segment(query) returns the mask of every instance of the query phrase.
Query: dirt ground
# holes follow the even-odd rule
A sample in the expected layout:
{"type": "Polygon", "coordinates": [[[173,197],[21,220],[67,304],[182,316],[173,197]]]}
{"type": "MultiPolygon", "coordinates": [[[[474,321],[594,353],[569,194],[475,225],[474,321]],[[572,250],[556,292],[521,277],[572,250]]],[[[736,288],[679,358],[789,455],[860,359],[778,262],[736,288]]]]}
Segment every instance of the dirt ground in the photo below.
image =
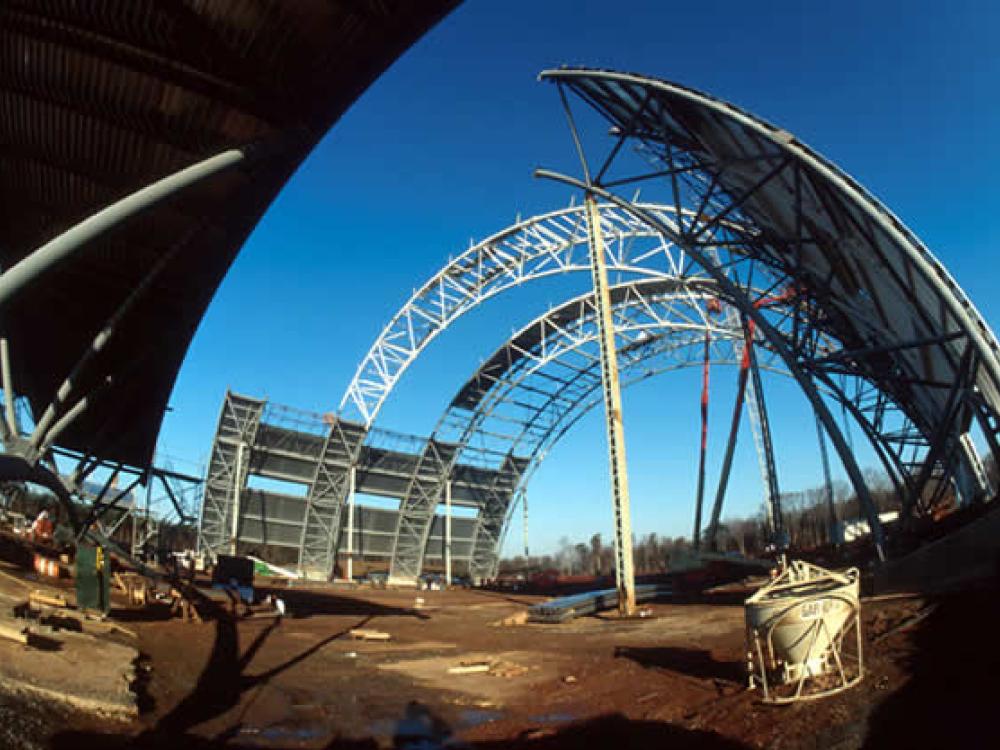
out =
{"type": "Polygon", "coordinates": [[[103,721],[21,696],[0,697],[0,746],[65,748],[108,747],[296,747],[319,748],[442,747],[499,748],[635,747],[782,748],[997,747],[991,710],[1000,653],[994,636],[1000,615],[997,591],[970,592],[932,601],[912,597],[864,603],[866,677],[858,687],[836,696],[785,707],[766,706],[745,686],[742,592],[732,591],[694,601],[653,604],[650,618],[622,621],[610,616],[589,617],[561,625],[495,626],[538,598],[475,590],[439,592],[281,589],[291,615],[281,621],[268,617],[237,621],[225,616],[199,625],[166,619],[163,609],[115,609],[114,618],[136,633],[139,719],[130,723],[103,721]],[[360,626],[391,633],[388,643],[352,640],[347,632],[360,626]],[[450,674],[448,668],[479,661],[493,663],[492,673],[450,674]],[[922,617],[909,628],[897,626],[922,617]]]}

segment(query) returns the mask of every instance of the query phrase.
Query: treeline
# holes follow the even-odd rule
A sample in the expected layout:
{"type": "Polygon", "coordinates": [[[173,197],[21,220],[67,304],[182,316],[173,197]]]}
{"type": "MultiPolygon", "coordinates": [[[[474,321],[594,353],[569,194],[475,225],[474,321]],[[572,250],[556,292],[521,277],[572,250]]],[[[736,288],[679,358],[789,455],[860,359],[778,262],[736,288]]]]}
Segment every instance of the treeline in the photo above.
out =
{"type": "MultiPolygon", "coordinates": [[[[518,556],[502,560],[500,564],[500,573],[525,573],[556,570],[562,575],[588,575],[601,576],[613,574],[615,559],[613,545],[604,541],[600,533],[592,535],[588,543],[572,543],[567,536],[560,539],[558,552],[540,556],[518,556]]],[[[654,532],[639,539],[633,539],[633,554],[637,572],[650,573],[667,571],[670,561],[690,556],[690,541],[683,537],[661,537],[654,532]]]]}
{"type": "MultiPolygon", "coordinates": [[[[781,494],[782,524],[792,549],[807,550],[824,547],[838,542],[836,525],[866,518],[851,486],[845,480],[832,483],[832,513],[825,486],[781,494]]],[[[504,559],[500,566],[500,573],[518,573],[554,570],[563,575],[611,575],[614,569],[614,549],[595,533],[587,543],[574,543],[566,537],[560,540],[558,550],[553,554],[526,557],[520,556],[504,559]]],[[[771,542],[763,506],[750,517],[728,517],[720,523],[716,539],[718,552],[735,552],[752,557],[765,556],[771,542]]],[[[651,533],[641,537],[633,537],[634,564],[637,573],[656,573],[679,567],[692,556],[692,545],[689,537],[670,537],[651,533]]],[[[887,476],[870,468],[863,473],[872,498],[880,513],[900,508],[899,499],[887,476]]],[[[993,461],[987,461],[987,471],[996,487],[997,473],[993,461]]],[[[950,489],[942,501],[945,506],[955,501],[950,489]]]]}

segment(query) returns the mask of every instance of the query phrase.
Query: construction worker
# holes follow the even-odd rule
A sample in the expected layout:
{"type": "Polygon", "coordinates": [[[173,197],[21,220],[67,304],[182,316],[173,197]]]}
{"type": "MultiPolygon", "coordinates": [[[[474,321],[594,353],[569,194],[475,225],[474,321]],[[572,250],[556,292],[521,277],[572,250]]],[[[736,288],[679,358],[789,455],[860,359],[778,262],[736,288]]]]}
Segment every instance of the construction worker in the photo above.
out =
{"type": "Polygon", "coordinates": [[[33,541],[37,541],[49,542],[53,540],[54,525],[49,516],[48,511],[43,509],[39,514],[33,523],[31,529],[31,537],[33,541]]]}

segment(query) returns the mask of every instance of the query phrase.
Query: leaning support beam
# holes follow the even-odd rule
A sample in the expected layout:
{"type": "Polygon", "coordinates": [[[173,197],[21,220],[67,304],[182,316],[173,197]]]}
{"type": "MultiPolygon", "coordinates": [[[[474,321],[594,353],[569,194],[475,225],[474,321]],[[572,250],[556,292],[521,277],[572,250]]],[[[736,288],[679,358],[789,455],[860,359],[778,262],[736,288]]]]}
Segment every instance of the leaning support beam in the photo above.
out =
{"type": "Polygon", "coordinates": [[[901,516],[905,523],[920,504],[925,490],[939,461],[948,458],[946,448],[955,448],[945,444],[949,442],[949,432],[960,419],[960,413],[967,410],[966,401],[967,392],[973,387],[976,361],[973,346],[967,345],[960,360],[958,375],[946,398],[943,417],[931,438],[929,447],[914,485],[913,494],[903,499],[901,516]]]}
{"type": "Polygon", "coordinates": [[[188,237],[184,236],[177,241],[161,255],[145,274],[139,283],[134,286],[125,299],[107,321],[57,390],[55,396],[40,418],[30,439],[30,444],[37,452],[43,452],[58,436],[87,406],[89,399],[81,399],[76,406],[77,411],[65,416],[50,431],[50,427],[72,394],[88,365],[97,357],[114,335],[120,323],[141,298],[165,268],[187,243],[188,237]]]}
{"type": "Polygon", "coordinates": [[[0,311],[4,308],[16,295],[42,275],[70,257],[81,247],[113,229],[134,216],[196,183],[242,162],[246,156],[242,150],[231,149],[197,163],[164,178],[123,198],[76,225],[36,250],[0,275],[0,311]]]}
{"type": "Polygon", "coordinates": [[[709,386],[710,370],[710,349],[711,337],[710,332],[706,330],[704,342],[704,354],[702,374],[700,447],[696,495],[694,528],[692,540],[694,551],[700,550],[702,514],[704,499],[708,429],[709,386]]]}
{"type": "Polygon", "coordinates": [[[738,286],[728,276],[724,271],[711,262],[700,245],[681,235],[649,212],[596,185],[591,185],[571,177],[543,169],[536,169],[534,176],[561,182],[618,205],[649,225],[680,246],[684,248],[688,255],[716,281],[722,293],[747,316],[752,319],[775,353],[780,356],[820,418],[842,462],[869,521],[876,553],[882,562],[886,559],[882,528],[878,514],[860,469],[829,409],[823,401],[813,381],[805,372],[782,336],[738,286]]]}
{"type": "Polygon", "coordinates": [[[744,348],[743,357],[738,377],[738,383],[729,436],[720,473],[720,477],[709,526],[707,532],[707,546],[710,551],[717,551],[717,537],[722,508],[727,489],[740,426],[749,377],[750,365],[752,354],[752,334],[749,334],[744,348]]]}
{"type": "Polygon", "coordinates": [[[829,529],[829,540],[831,544],[839,544],[837,532],[837,519],[835,506],[833,485],[823,425],[817,417],[816,422],[817,435],[824,477],[829,529]]]}
{"type": "Polygon", "coordinates": [[[755,350],[749,347],[751,381],[748,388],[752,393],[754,398],[763,457],[766,466],[765,477],[768,484],[769,516],[773,541],[777,548],[782,549],[787,545],[787,538],[784,532],[781,499],[769,420],[763,386],[755,350]]]}
{"type": "MultiPolygon", "coordinates": [[[[154,479],[158,478],[165,490],[167,495],[179,518],[182,523],[187,523],[194,519],[187,514],[169,483],[167,477],[169,473],[161,473],[153,471],[147,479],[150,487],[154,479]]],[[[195,479],[194,482],[201,483],[201,480],[195,479]]]]}
{"type": "Polygon", "coordinates": [[[586,196],[588,226],[595,305],[597,309],[603,384],[615,524],[616,577],[619,595],[618,608],[622,615],[631,616],[635,610],[635,590],[632,553],[632,536],[629,491],[622,416],[622,408],[614,325],[605,264],[605,251],[597,203],[592,193],[588,192],[586,196]]]}
{"type": "Polygon", "coordinates": [[[95,501],[88,516],[81,525],[81,529],[77,530],[76,536],[77,540],[84,538],[94,525],[100,522],[101,520],[109,511],[118,507],[118,503],[132,492],[139,483],[143,475],[137,475],[125,488],[118,492],[110,502],[104,504],[95,501]]]}

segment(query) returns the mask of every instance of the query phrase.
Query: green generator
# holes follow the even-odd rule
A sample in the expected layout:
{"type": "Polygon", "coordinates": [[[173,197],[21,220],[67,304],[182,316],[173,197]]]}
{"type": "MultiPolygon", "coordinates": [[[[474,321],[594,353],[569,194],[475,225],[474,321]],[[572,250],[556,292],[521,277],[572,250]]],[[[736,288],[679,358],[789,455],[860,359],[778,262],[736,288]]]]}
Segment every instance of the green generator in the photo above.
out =
{"type": "Polygon", "coordinates": [[[110,560],[103,547],[78,544],[75,563],[75,576],[77,605],[80,609],[98,611],[106,615],[110,609],[111,575],[110,560]]]}

